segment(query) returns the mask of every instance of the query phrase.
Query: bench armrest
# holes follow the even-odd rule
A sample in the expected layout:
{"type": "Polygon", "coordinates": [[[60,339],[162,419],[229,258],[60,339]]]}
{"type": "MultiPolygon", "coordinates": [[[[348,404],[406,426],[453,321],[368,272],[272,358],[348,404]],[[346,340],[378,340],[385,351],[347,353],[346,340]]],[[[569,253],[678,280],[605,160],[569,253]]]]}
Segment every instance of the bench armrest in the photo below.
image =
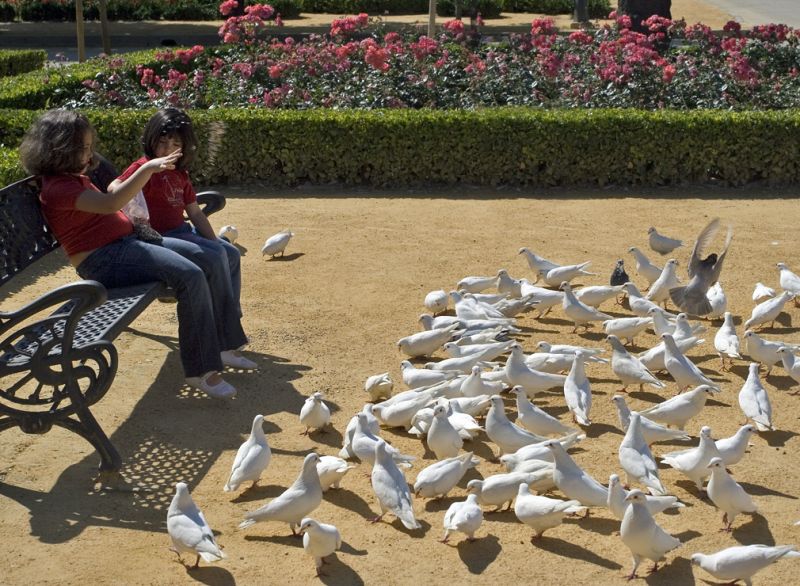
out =
{"type": "Polygon", "coordinates": [[[217,191],[204,191],[197,194],[197,202],[203,212],[207,217],[223,209],[226,204],[226,197],[217,191]]]}

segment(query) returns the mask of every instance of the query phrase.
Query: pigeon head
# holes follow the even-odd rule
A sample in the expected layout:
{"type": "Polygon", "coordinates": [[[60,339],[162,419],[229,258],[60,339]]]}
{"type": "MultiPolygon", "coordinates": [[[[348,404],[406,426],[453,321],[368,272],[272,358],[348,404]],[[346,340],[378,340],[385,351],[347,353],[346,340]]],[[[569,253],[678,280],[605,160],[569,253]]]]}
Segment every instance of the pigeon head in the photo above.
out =
{"type": "Polygon", "coordinates": [[[481,367],[478,365],[474,365],[471,370],[472,375],[478,376],[479,375],[481,371],[481,367]]]}
{"type": "Polygon", "coordinates": [[[530,492],[529,487],[525,482],[521,482],[519,485],[518,490],[518,494],[522,495],[527,494],[530,492]]]}
{"type": "Polygon", "coordinates": [[[515,385],[517,386],[512,387],[510,391],[508,391],[512,394],[516,395],[520,395],[525,394],[525,391],[523,387],[519,385],[515,385]]]}
{"type": "Polygon", "coordinates": [[[640,490],[634,489],[625,497],[625,501],[633,502],[638,503],[646,503],[646,497],[644,493],[640,490]]]}
{"type": "Polygon", "coordinates": [[[777,269],[780,270],[788,270],[788,266],[784,262],[780,262],[776,264],[777,269]]]}
{"type": "Polygon", "coordinates": [[[616,266],[617,268],[621,268],[624,267],[624,260],[622,259],[618,259],[616,262],[616,266]]]}
{"type": "Polygon", "coordinates": [[[572,290],[571,286],[568,281],[564,281],[560,284],[559,289],[563,291],[570,291],[572,290]]]}
{"type": "Polygon", "coordinates": [[[499,277],[507,277],[508,275],[508,273],[506,269],[499,269],[497,275],[499,277]]]}
{"type": "Polygon", "coordinates": [[[751,424],[747,424],[743,426],[742,426],[741,430],[747,433],[752,434],[756,432],[755,426],[751,424]]]}
{"type": "Polygon", "coordinates": [[[650,234],[657,233],[656,228],[651,226],[652,227],[649,227],[647,231],[649,235],[650,234]]]}
{"type": "Polygon", "coordinates": [[[478,494],[481,492],[483,484],[483,480],[473,479],[468,482],[466,488],[467,492],[471,494],[478,494]]]}
{"type": "Polygon", "coordinates": [[[310,518],[303,518],[300,523],[299,532],[301,535],[303,534],[313,527],[314,528],[318,526],[318,523],[314,519],[310,518]]]}
{"type": "Polygon", "coordinates": [[[757,374],[760,366],[760,364],[755,362],[751,362],[749,366],[749,373],[752,374],[757,374]]]}
{"type": "Polygon", "coordinates": [[[719,390],[709,385],[704,384],[697,387],[697,389],[698,389],[705,393],[709,395],[712,395],[718,392],[719,392],[719,390]]]}
{"type": "Polygon", "coordinates": [[[439,404],[441,405],[437,405],[434,409],[434,416],[438,418],[443,419],[447,418],[447,407],[444,405],[439,404]]]}
{"type": "Polygon", "coordinates": [[[540,341],[536,344],[536,348],[545,352],[549,352],[551,348],[551,346],[548,342],[544,341],[540,341]]]}
{"type": "Polygon", "coordinates": [[[628,251],[631,253],[635,253],[639,252],[639,249],[637,247],[633,246],[628,249],[628,251]]]}
{"type": "Polygon", "coordinates": [[[554,452],[557,451],[558,448],[562,447],[560,443],[559,442],[554,440],[550,440],[545,443],[544,446],[548,449],[554,452]]]}
{"type": "Polygon", "coordinates": [[[706,437],[704,438],[710,439],[711,437],[711,428],[707,426],[703,426],[700,431],[701,438],[702,437],[706,437]]]}
{"type": "Polygon", "coordinates": [[[518,254],[521,254],[529,252],[529,249],[526,247],[521,247],[518,252],[518,254]]]}
{"type": "Polygon", "coordinates": [[[679,265],[679,262],[675,259],[669,259],[666,264],[667,265],[674,267],[679,265]]]}
{"type": "Polygon", "coordinates": [[[710,469],[719,468],[724,468],[724,464],[723,460],[719,457],[715,457],[710,460],[708,466],[706,467],[710,469]]]}
{"type": "Polygon", "coordinates": [[[611,474],[609,477],[609,488],[610,488],[619,484],[620,480],[619,476],[616,474],[611,474]]]}
{"type": "Polygon", "coordinates": [[[323,397],[322,393],[318,391],[318,392],[313,393],[311,397],[314,401],[318,403],[322,401],[323,397]]]}
{"type": "Polygon", "coordinates": [[[690,561],[692,565],[695,565],[700,566],[705,555],[700,553],[696,553],[691,555],[690,561]]]}
{"type": "Polygon", "coordinates": [[[303,466],[304,470],[310,467],[314,467],[315,470],[316,464],[320,463],[320,456],[314,452],[311,452],[305,457],[303,466]]]}

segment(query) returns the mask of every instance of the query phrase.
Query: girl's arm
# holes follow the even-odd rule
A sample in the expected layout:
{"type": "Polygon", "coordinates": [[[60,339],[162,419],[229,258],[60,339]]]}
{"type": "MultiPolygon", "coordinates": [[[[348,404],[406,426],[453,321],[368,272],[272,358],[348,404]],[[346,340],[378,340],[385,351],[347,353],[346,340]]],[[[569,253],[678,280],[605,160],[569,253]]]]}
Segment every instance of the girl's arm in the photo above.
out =
{"type": "Polygon", "coordinates": [[[212,240],[216,240],[217,237],[208,219],[202,211],[200,207],[196,202],[192,202],[184,208],[189,219],[196,229],[199,234],[208,239],[212,240]]]}
{"type": "Polygon", "coordinates": [[[143,188],[154,172],[175,169],[175,163],[182,155],[181,151],[176,151],[164,157],[149,160],[124,181],[115,180],[108,186],[108,193],[97,192],[90,190],[84,191],[78,198],[76,202],[76,209],[87,212],[105,214],[117,212],[143,188]]]}

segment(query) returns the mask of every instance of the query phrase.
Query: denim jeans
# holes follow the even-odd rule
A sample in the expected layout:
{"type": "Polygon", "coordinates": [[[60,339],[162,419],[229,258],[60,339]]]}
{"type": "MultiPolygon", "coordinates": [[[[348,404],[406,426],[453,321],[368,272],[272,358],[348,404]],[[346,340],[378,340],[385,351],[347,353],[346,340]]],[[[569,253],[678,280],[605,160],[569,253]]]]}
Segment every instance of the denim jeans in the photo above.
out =
{"type": "Polygon", "coordinates": [[[127,236],[92,252],[77,268],[78,274],[84,279],[96,280],[108,288],[124,287],[154,281],[161,281],[173,288],[177,297],[178,333],[181,359],[186,377],[200,376],[210,371],[221,371],[223,367],[220,356],[221,347],[217,332],[211,294],[203,270],[189,260],[164,247],[140,241],[134,236],[127,236]]]}
{"type": "Polygon", "coordinates": [[[165,235],[163,241],[164,247],[188,259],[201,268],[205,274],[211,297],[218,342],[222,350],[235,350],[247,343],[247,338],[243,330],[238,305],[234,299],[227,257],[220,247],[202,245],[195,240],[201,239],[206,242],[213,244],[213,242],[192,233],[190,227],[187,232],[181,234],[181,239],[165,235]]]}
{"type": "Polygon", "coordinates": [[[231,243],[220,238],[210,240],[197,233],[189,223],[184,222],[181,226],[165,233],[164,236],[185,240],[192,242],[208,250],[209,254],[214,254],[225,258],[228,265],[228,276],[230,283],[232,297],[235,301],[239,316],[242,316],[240,300],[241,290],[241,262],[239,250],[231,243]]]}

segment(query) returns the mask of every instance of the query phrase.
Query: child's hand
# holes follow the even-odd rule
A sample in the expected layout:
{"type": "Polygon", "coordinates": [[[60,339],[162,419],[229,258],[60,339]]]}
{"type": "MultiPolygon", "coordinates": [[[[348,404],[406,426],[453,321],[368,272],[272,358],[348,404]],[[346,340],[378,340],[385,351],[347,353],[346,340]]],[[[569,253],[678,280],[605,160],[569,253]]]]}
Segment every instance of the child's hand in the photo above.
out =
{"type": "Polygon", "coordinates": [[[179,149],[166,156],[149,160],[146,165],[149,168],[155,171],[171,170],[175,169],[176,162],[182,157],[182,150],[179,149]]]}

